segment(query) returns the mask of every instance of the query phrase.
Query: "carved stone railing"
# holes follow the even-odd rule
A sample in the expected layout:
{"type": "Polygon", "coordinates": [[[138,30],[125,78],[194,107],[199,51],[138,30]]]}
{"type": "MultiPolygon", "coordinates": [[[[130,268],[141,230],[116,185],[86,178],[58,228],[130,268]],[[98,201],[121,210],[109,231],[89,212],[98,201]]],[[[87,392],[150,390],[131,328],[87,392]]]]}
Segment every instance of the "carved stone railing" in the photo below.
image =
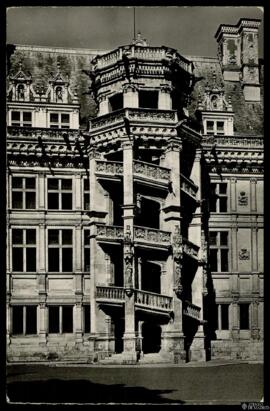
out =
{"type": "Polygon", "coordinates": [[[133,164],[133,169],[134,175],[142,176],[147,178],[148,179],[163,181],[163,182],[168,183],[168,182],[170,178],[170,170],[167,168],[156,165],[149,163],[136,160],[133,164]]]}
{"type": "Polygon", "coordinates": [[[193,181],[186,177],[182,174],[181,175],[181,189],[195,199],[196,199],[196,194],[198,190],[198,188],[193,182],[193,181]]]}
{"type": "Polygon", "coordinates": [[[116,300],[124,302],[125,298],[125,292],[123,287],[107,286],[97,286],[96,289],[96,299],[105,300],[116,300]]]}
{"type": "Polygon", "coordinates": [[[200,321],[200,314],[201,308],[195,305],[188,301],[184,301],[183,304],[183,313],[184,315],[194,319],[200,321]]]}
{"type": "Polygon", "coordinates": [[[198,258],[199,249],[200,247],[188,240],[184,238],[183,239],[183,249],[186,254],[193,258],[198,258]]]}
{"type": "Polygon", "coordinates": [[[126,109],[121,109],[93,118],[90,122],[90,129],[93,132],[102,128],[106,128],[112,126],[114,126],[119,123],[123,123],[124,127],[124,117],[127,117],[131,122],[135,122],[152,123],[159,125],[166,123],[166,124],[173,125],[177,123],[177,115],[176,111],[168,110],[153,109],[135,108],[124,108],[126,109]]]}
{"type": "Polygon", "coordinates": [[[100,160],[96,160],[96,174],[107,175],[112,175],[110,176],[119,175],[123,175],[123,163],[121,162],[100,160]]]}
{"type": "Polygon", "coordinates": [[[170,246],[171,234],[170,232],[162,231],[157,229],[142,227],[135,226],[134,229],[134,241],[148,243],[152,245],[170,246]]]}
{"type": "Polygon", "coordinates": [[[135,305],[137,305],[151,308],[160,310],[171,311],[172,309],[172,297],[166,296],[159,294],[154,293],[140,290],[136,290],[135,293],[135,305]]]}
{"type": "Polygon", "coordinates": [[[240,136],[234,135],[236,136],[203,136],[203,141],[202,139],[203,145],[205,147],[209,145],[212,147],[213,144],[217,144],[217,146],[241,147],[251,147],[249,146],[256,147],[263,147],[264,143],[263,136],[240,136]]]}
{"type": "Polygon", "coordinates": [[[124,238],[124,236],[123,227],[119,226],[99,225],[97,225],[97,240],[103,240],[107,241],[114,240],[120,240],[124,238]]]}
{"type": "Polygon", "coordinates": [[[68,137],[77,138],[79,135],[79,130],[75,129],[54,129],[46,128],[28,127],[24,127],[8,126],[7,129],[7,137],[32,137],[30,138],[35,139],[38,137],[47,137],[55,139],[59,139],[63,140],[63,135],[68,135],[68,137]]]}

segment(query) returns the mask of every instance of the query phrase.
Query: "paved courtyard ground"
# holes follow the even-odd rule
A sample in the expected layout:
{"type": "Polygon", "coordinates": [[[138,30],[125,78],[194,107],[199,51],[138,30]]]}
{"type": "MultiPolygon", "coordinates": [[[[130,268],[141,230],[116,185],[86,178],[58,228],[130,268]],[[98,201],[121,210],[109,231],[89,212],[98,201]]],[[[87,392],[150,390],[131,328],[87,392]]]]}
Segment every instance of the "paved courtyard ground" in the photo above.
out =
{"type": "Polygon", "coordinates": [[[43,365],[7,365],[7,395],[10,402],[67,403],[92,403],[99,404],[118,403],[174,404],[240,404],[240,402],[261,401],[263,394],[263,364],[235,363],[213,364],[191,366],[187,364],[182,366],[105,366],[64,366],[59,364],[43,365]]]}

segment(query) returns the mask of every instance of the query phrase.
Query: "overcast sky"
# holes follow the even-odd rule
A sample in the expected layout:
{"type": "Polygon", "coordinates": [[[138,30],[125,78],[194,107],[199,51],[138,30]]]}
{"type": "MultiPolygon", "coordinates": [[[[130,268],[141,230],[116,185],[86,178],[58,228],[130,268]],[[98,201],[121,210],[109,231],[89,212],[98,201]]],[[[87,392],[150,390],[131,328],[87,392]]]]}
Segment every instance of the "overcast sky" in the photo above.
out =
{"type": "MultiPolygon", "coordinates": [[[[46,6],[44,7],[16,7],[7,9],[7,43],[64,47],[98,49],[112,49],[120,45],[129,44],[133,38],[133,7],[54,7],[46,6]]],[[[152,46],[166,45],[177,49],[182,55],[216,56],[217,51],[215,35],[217,29],[220,24],[236,24],[241,17],[263,19],[263,9],[258,7],[208,7],[204,6],[198,7],[136,7],[136,31],[140,31],[152,46]]],[[[263,20],[259,31],[260,39],[260,56],[263,57],[263,20]]]]}

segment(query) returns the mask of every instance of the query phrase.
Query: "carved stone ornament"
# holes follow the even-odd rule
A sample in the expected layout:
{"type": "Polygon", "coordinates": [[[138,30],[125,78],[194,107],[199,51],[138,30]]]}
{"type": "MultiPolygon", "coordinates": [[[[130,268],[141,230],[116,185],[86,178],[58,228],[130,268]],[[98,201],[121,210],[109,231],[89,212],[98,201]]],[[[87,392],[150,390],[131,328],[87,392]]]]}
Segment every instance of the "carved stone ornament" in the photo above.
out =
{"type": "Polygon", "coordinates": [[[173,243],[172,247],[173,251],[173,257],[175,261],[175,262],[179,263],[182,259],[183,255],[183,246],[182,237],[180,233],[180,228],[179,226],[175,226],[175,232],[173,238],[173,243]]]}
{"type": "Polygon", "coordinates": [[[250,252],[246,249],[242,248],[239,252],[239,260],[249,260],[250,258],[250,252]]]}
{"type": "Polygon", "coordinates": [[[238,196],[238,205],[241,206],[247,206],[248,204],[248,197],[245,191],[241,191],[238,196]]]}

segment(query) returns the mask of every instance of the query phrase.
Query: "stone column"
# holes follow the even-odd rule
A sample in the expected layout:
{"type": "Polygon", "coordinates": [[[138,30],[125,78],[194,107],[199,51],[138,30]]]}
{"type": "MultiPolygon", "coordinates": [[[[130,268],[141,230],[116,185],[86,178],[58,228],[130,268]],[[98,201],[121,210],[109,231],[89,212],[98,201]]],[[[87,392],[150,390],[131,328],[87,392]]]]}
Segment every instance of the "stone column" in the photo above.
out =
{"type": "Polygon", "coordinates": [[[168,85],[162,85],[159,90],[158,103],[158,109],[163,110],[171,110],[172,108],[171,91],[171,87],[168,85]]]}
{"type": "Polygon", "coordinates": [[[82,326],[83,328],[82,319],[83,314],[82,311],[82,303],[81,299],[77,299],[76,297],[76,303],[74,309],[75,328],[75,341],[76,345],[80,345],[83,341],[82,335],[83,331],[82,326]]]}
{"type": "Polygon", "coordinates": [[[38,196],[38,200],[37,205],[39,210],[45,210],[45,175],[44,173],[40,173],[38,176],[38,184],[37,186],[38,190],[37,192],[38,196]]]}
{"type": "Polygon", "coordinates": [[[260,337],[259,318],[258,313],[259,302],[257,299],[253,301],[251,305],[251,338],[255,340],[261,339],[260,338],[260,337]]]}
{"type": "Polygon", "coordinates": [[[135,298],[134,289],[134,258],[133,235],[134,209],[133,178],[133,143],[129,135],[122,143],[123,151],[123,211],[124,233],[124,248],[123,252],[124,258],[124,276],[125,298],[125,332],[123,337],[124,343],[124,353],[125,361],[130,363],[135,362],[137,358],[136,351],[135,317],[134,298],[135,298]]]}
{"type": "Polygon", "coordinates": [[[81,176],[78,172],[78,174],[75,174],[75,178],[74,182],[75,186],[74,190],[75,196],[74,200],[75,210],[82,210],[82,199],[83,197],[81,187],[82,185],[81,176]]]}
{"type": "Polygon", "coordinates": [[[123,86],[123,107],[126,108],[138,108],[139,104],[139,97],[137,87],[135,84],[127,84],[123,86]]]}
{"type": "Polygon", "coordinates": [[[257,179],[253,178],[251,178],[250,183],[251,184],[250,191],[251,210],[252,211],[257,211],[257,191],[256,189],[257,179]]]}
{"type": "Polygon", "coordinates": [[[231,178],[231,209],[232,212],[236,212],[236,187],[237,179],[235,178],[231,178]]]}
{"type": "Polygon", "coordinates": [[[37,260],[38,264],[37,269],[37,281],[39,297],[39,345],[45,345],[47,340],[47,334],[46,311],[46,302],[47,296],[46,277],[47,277],[46,270],[46,228],[45,224],[39,224],[37,239],[37,260]]]}
{"type": "Polygon", "coordinates": [[[164,220],[162,225],[163,229],[172,233],[172,243],[173,255],[169,255],[167,259],[166,266],[167,283],[169,288],[167,294],[172,296],[172,307],[173,315],[168,323],[162,327],[162,340],[161,355],[176,363],[185,362],[186,358],[186,354],[184,350],[184,340],[182,318],[182,271],[182,247],[181,224],[181,209],[180,186],[180,163],[181,141],[179,137],[175,136],[169,139],[163,162],[163,166],[171,169],[171,178],[169,186],[170,188],[169,193],[166,199],[163,211],[164,220]]]}
{"type": "MultiPolygon", "coordinates": [[[[202,323],[203,317],[203,265],[199,264],[192,283],[192,303],[201,308],[200,317],[201,322],[198,325],[197,331],[190,348],[190,360],[201,361],[205,361],[206,359],[204,331],[202,323]]],[[[202,199],[201,186],[201,159],[202,153],[201,149],[197,149],[195,156],[191,174],[191,178],[198,187],[197,196],[197,207],[192,219],[189,229],[189,240],[200,247],[199,252],[199,261],[202,261],[204,249],[204,236],[202,236],[202,216],[201,203],[202,199]]]]}
{"type": "Polygon", "coordinates": [[[238,296],[233,296],[232,309],[231,313],[232,315],[232,328],[231,333],[233,341],[234,340],[239,340],[240,334],[240,330],[239,311],[239,306],[238,302],[239,302],[238,296]]]}
{"type": "Polygon", "coordinates": [[[75,307],[74,312],[75,326],[76,344],[79,344],[83,342],[82,335],[83,332],[82,327],[82,300],[83,296],[82,281],[82,228],[79,224],[75,226],[75,251],[74,249],[75,257],[75,274],[74,272],[75,280],[75,307]]]}
{"type": "Polygon", "coordinates": [[[109,113],[109,102],[107,96],[100,96],[99,99],[99,105],[98,116],[102,116],[103,115],[109,113]]]}

